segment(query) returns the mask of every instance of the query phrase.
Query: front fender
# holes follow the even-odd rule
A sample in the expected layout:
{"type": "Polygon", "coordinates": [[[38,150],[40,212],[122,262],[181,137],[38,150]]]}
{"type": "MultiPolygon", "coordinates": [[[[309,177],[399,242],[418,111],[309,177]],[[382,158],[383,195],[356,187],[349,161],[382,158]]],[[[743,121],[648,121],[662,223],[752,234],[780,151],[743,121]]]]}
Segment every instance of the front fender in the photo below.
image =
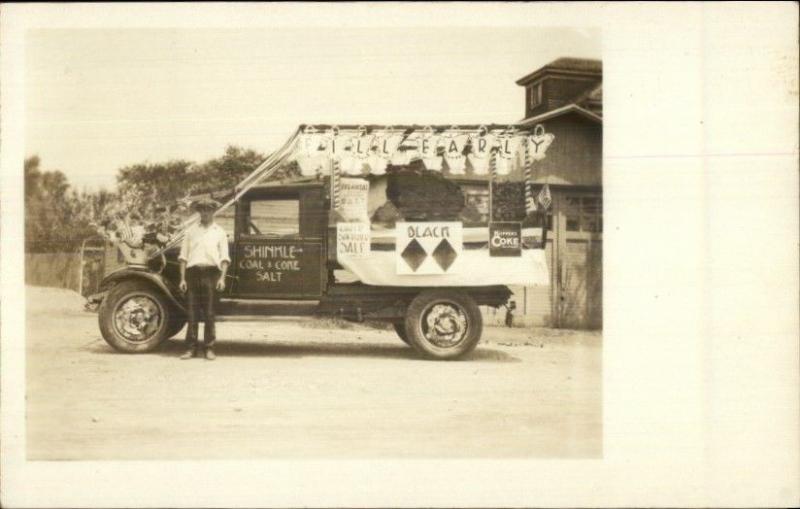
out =
{"type": "Polygon", "coordinates": [[[138,279],[147,281],[162,290],[172,304],[178,308],[181,312],[187,312],[181,298],[179,290],[167,280],[159,274],[151,272],[145,268],[125,267],[108,274],[102,281],[100,287],[101,292],[105,292],[113,286],[124,280],[138,279]]]}

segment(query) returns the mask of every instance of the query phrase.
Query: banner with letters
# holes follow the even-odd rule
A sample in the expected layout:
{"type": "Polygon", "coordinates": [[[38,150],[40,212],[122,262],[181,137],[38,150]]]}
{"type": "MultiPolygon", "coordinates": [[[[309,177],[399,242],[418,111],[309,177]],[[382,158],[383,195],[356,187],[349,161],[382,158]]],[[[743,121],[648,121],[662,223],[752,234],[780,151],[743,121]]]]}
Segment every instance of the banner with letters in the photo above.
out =
{"type": "Polygon", "coordinates": [[[554,140],[554,134],[546,133],[541,124],[529,129],[515,126],[409,126],[310,126],[304,126],[295,146],[295,159],[304,175],[325,174],[331,166],[330,161],[335,160],[342,174],[349,176],[383,175],[389,165],[404,165],[416,160],[422,161],[426,169],[452,175],[488,175],[491,159],[496,156],[496,174],[503,176],[521,172],[523,161],[541,161],[554,140]]]}

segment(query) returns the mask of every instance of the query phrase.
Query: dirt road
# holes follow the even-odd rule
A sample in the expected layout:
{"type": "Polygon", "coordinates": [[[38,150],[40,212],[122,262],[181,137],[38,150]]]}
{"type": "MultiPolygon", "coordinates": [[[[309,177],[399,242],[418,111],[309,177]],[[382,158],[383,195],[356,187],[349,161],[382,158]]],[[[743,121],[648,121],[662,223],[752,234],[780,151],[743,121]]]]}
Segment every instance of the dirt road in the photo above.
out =
{"type": "Polygon", "coordinates": [[[82,298],[67,290],[27,288],[27,443],[29,459],[218,459],[418,457],[598,457],[602,454],[601,335],[593,333],[487,327],[478,349],[464,361],[440,362],[421,360],[391,332],[354,326],[347,329],[333,329],[287,321],[263,323],[219,323],[218,360],[179,360],[182,344],[171,341],[155,354],[128,355],[115,352],[100,337],[95,314],[81,311],[82,298]]]}

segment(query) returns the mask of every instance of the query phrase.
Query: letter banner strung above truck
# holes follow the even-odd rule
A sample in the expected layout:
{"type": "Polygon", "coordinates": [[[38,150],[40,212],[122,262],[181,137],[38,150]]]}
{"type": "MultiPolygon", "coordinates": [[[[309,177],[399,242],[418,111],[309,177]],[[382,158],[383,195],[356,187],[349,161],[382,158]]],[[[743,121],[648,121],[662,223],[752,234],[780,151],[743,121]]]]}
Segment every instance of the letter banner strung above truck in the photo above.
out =
{"type": "Polygon", "coordinates": [[[450,274],[459,272],[459,258],[462,252],[462,224],[458,222],[398,222],[396,226],[396,269],[398,275],[417,275],[450,274]]]}
{"type": "Polygon", "coordinates": [[[421,161],[426,169],[452,175],[489,175],[490,169],[489,159],[497,157],[496,171],[498,175],[522,178],[524,165],[542,160],[555,137],[540,125],[530,130],[519,129],[515,126],[482,125],[470,126],[314,126],[304,126],[295,145],[294,158],[304,175],[329,174],[334,163],[342,174],[352,176],[383,175],[388,165],[407,165],[414,161],[421,161]]]}

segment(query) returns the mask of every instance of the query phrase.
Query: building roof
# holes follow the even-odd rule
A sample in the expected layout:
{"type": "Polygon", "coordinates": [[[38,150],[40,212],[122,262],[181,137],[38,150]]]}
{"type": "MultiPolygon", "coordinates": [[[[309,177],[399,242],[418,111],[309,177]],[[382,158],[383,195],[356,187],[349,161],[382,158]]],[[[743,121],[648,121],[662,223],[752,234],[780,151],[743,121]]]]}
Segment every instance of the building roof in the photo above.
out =
{"type": "Polygon", "coordinates": [[[524,86],[544,74],[550,72],[587,75],[602,75],[602,60],[587,59],[568,57],[563,57],[557,59],[516,81],[516,84],[524,86]]]}
{"type": "Polygon", "coordinates": [[[561,107],[532,117],[521,120],[517,124],[518,127],[525,127],[545,121],[555,117],[570,113],[575,113],[588,119],[595,122],[602,123],[602,117],[591,111],[573,103],[561,107]]]}

